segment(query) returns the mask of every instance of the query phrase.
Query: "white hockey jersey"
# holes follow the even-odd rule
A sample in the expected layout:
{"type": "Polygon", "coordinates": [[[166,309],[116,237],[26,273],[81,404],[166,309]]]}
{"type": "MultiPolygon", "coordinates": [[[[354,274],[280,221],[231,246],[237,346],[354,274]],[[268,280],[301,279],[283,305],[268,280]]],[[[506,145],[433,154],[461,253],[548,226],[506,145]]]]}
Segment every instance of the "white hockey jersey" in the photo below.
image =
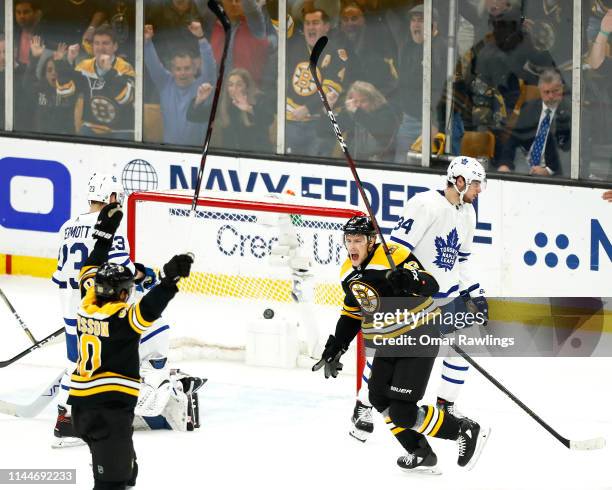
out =
{"type": "Polygon", "coordinates": [[[471,293],[476,290],[476,296],[485,294],[479,283],[473,279],[469,259],[471,252],[471,247],[476,225],[476,214],[473,205],[467,203],[459,206],[452,205],[446,198],[443,191],[431,190],[414,195],[407,203],[403,214],[392,232],[390,241],[404,245],[410,249],[428,272],[432,273],[439,284],[440,288],[436,298],[455,296],[464,291],[471,293]]]}
{"type": "MultiPolygon", "coordinates": [[[[100,212],[93,212],[79,215],[67,221],[60,229],[60,234],[62,241],[59,248],[57,268],[52,277],[52,281],[58,285],[67,338],[68,356],[71,361],[76,362],[76,340],[73,345],[71,341],[76,339],[76,314],[81,301],[78,279],[79,272],[96,243],[92,236],[93,229],[100,212]]],[[[115,235],[112,248],[109,253],[108,260],[125,266],[134,274],[135,268],[129,256],[130,252],[128,241],[121,229],[115,235]]]]}

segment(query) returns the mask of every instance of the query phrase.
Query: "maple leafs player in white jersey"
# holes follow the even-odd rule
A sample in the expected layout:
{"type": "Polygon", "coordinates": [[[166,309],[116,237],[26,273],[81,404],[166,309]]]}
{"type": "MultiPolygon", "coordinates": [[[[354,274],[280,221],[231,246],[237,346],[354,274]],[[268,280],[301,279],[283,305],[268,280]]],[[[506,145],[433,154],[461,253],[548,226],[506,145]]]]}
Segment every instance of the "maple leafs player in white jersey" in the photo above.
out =
{"type": "MultiPolygon", "coordinates": [[[[59,288],[65,332],[68,362],[58,397],[58,415],[54,431],[55,440],[52,445],[57,448],[83,444],[80,438],[76,438],[71,423],[70,406],[66,403],[70,386],[70,376],[78,359],[77,338],[77,311],[81,301],[78,278],[79,272],[94,246],[95,242],[92,233],[101,209],[107,204],[116,202],[123,203],[124,189],[115,176],[99,172],[92,175],[88,184],[89,211],[68,220],[60,230],[61,244],[59,248],[57,269],[51,279],[59,288]]],[[[166,362],[169,345],[169,326],[161,317],[141,340],[140,348],[142,384],[135,419],[135,427],[139,429],[171,428],[185,430],[197,427],[197,396],[195,392],[206,381],[201,378],[195,378],[170,369],[166,362]]],[[[133,264],[130,258],[129,244],[124,229],[115,234],[112,247],[108,255],[108,261],[126,267],[135,277],[136,289],[140,292],[150,289],[158,282],[155,272],[141,264],[133,264]]]]}
{"type": "MultiPolygon", "coordinates": [[[[477,318],[488,320],[488,306],[483,288],[473,276],[473,268],[470,261],[472,243],[476,226],[476,214],[473,203],[486,184],[486,173],[481,164],[474,158],[459,156],[452,160],[447,170],[447,187],[443,190],[431,190],[417,194],[409,200],[400,219],[391,234],[390,241],[405,246],[421,260],[423,265],[437,279],[440,289],[434,297],[443,311],[466,312],[468,308],[473,314],[480,313],[477,318]]],[[[454,404],[465,381],[469,366],[461,356],[448,356],[443,363],[437,403],[438,407],[459,418],[463,417],[456,408],[454,404]]],[[[363,442],[374,429],[370,405],[368,400],[367,385],[370,374],[371,360],[367,358],[352,419],[354,427],[349,434],[363,442]]]]}

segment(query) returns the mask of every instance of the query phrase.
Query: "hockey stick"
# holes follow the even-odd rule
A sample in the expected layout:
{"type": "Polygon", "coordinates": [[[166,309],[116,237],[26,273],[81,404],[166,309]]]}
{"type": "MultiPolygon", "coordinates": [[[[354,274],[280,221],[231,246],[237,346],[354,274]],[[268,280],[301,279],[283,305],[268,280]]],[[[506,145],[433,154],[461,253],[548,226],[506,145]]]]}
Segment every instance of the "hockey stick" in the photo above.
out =
{"type": "Polygon", "coordinates": [[[33,351],[38,349],[44,346],[63,333],[65,329],[62,326],[62,328],[54,332],[48,336],[41,340],[36,342],[35,344],[26,349],[15,356],[9,359],[4,361],[0,361],[0,368],[3,368],[17,361],[33,351]]]}
{"type": "Polygon", "coordinates": [[[214,0],[208,0],[208,6],[222,24],[225,36],[224,45],[220,63],[218,77],[216,83],[206,134],[204,142],[201,160],[198,172],[194,194],[191,207],[190,215],[194,218],[198,199],[210,142],[219,99],[223,81],[225,69],[225,65],[231,37],[231,23],[221,4],[214,0]]]}
{"type": "Polygon", "coordinates": [[[337,121],[324,92],[317,73],[317,66],[319,58],[328,41],[327,36],[322,36],[316,43],[311,52],[309,62],[309,68],[316,85],[318,93],[322,101],[330,121],[335,134],[343,152],[361,196],[365,204],[368,214],[372,221],[373,225],[380,240],[385,254],[393,271],[396,267],[386,242],[381,231],[362,184],[357,172],[355,164],[350,154],[339,127],[337,121]]]}
{"type": "Polygon", "coordinates": [[[9,309],[12,313],[19,325],[24,331],[33,344],[37,344],[37,341],[25,323],[15,309],[4,293],[0,287],[0,295],[9,309]]]}
{"type": "Polygon", "coordinates": [[[568,439],[562,436],[528,407],[519,399],[497,380],[483,368],[470,356],[458,346],[452,345],[453,349],[478,371],[488,380],[513,401],[560,442],[568,448],[574,450],[589,450],[602,449],[606,443],[605,438],[601,437],[590,439],[577,441],[568,439]]]}
{"type": "Polygon", "coordinates": [[[54,379],[52,383],[31,403],[27,405],[16,404],[0,400],[0,413],[13,416],[29,418],[37,416],[50,402],[59,392],[61,380],[66,370],[62,370],[54,379]]]}

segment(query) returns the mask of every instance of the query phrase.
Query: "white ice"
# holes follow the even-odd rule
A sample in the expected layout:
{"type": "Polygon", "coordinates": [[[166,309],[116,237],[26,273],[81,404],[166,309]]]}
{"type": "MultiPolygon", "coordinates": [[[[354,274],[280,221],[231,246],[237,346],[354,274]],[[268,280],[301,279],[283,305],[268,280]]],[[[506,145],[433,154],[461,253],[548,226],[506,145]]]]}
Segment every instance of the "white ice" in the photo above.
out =
{"type": "MultiPolygon", "coordinates": [[[[135,434],[134,440],[140,468],[137,489],[227,488],[306,489],[318,488],[495,489],[612,489],[612,451],[609,446],[601,451],[581,452],[567,450],[480,375],[474,371],[460,396],[460,410],[482,423],[492,425],[492,436],[476,467],[468,473],[456,466],[456,446],[452,441],[432,440],[443,476],[418,476],[402,473],[394,462],[403,451],[377,416],[375,433],[365,445],[347,436],[354,399],[354,376],[346,374],[333,381],[303,368],[290,370],[250,367],[238,362],[210,361],[180,361],[178,368],[210,379],[201,392],[202,429],[191,433],[160,431],[135,434]]],[[[581,439],[604,435],[612,443],[612,394],[610,378],[612,358],[549,359],[484,359],[480,362],[564,436],[581,439]]],[[[57,409],[53,402],[36,419],[21,419],[0,415],[1,468],[77,468],[77,485],[57,485],[52,488],[91,488],[90,455],[86,447],[56,450],[49,447],[57,409]]],[[[63,365],[64,347],[62,342],[31,354],[18,363],[0,370],[0,399],[26,404],[51,381],[63,365]]],[[[60,314],[54,287],[49,281],[31,278],[0,276],[0,285],[38,339],[59,327],[60,314]]],[[[28,346],[28,340],[4,306],[0,303],[0,359],[5,359],[28,346]]],[[[433,401],[440,371],[436,365],[425,401],[433,401]]],[[[22,485],[18,488],[42,488],[38,485],[22,485]]]]}

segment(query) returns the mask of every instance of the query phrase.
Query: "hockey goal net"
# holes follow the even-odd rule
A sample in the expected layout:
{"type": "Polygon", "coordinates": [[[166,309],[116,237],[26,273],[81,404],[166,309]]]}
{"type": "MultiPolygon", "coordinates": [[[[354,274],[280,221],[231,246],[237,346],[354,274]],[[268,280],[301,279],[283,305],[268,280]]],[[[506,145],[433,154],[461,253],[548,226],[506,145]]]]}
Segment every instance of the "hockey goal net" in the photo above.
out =
{"type": "Polygon", "coordinates": [[[339,268],[346,255],[343,243],[342,225],[352,216],[364,214],[354,208],[322,207],[318,201],[282,194],[245,198],[244,194],[208,193],[199,198],[195,218],[190,217],[192,191],[139,192],[131,194],[128,201],[128,235],[133,260],[159,270],[176,253],[194,252],[195,258],[190,277],[180,282],[181,292],[171,304],[165,317],[171,325],[171,346],[181,351],[178,357],[213,357],[239,360],[244,359],[249,325],[254,320],[273,319],[296,324],[299,340],[299,353],[302,358],[318,356],[328,334],[333,332],[343,296],[339,281],[339,268]]]}

